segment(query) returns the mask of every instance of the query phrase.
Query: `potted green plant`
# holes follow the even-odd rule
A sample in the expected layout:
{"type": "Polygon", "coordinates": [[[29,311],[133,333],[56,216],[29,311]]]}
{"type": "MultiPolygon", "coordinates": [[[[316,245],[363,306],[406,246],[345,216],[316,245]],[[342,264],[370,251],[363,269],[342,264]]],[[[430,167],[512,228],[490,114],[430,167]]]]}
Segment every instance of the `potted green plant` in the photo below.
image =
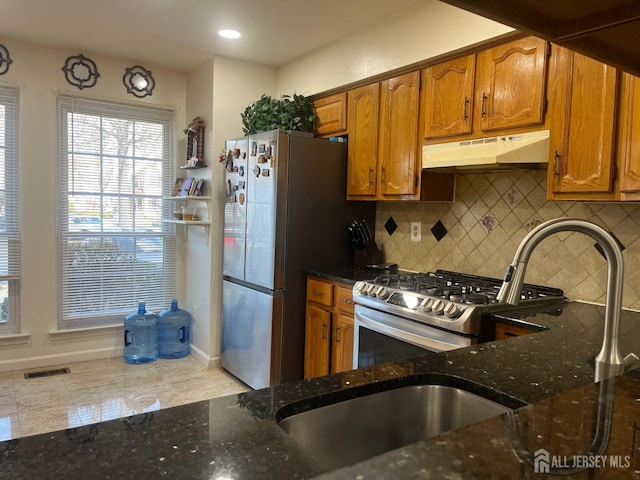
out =
{"type": "Polygon", "coordinates": [[[285,95],[279,100],[263,94],[260,99],[246,107],[241,116],[243,124],[243,131],[245,135],[276,129],[291,130],[312,133],[314,128],[315,114],[312,101],[303,95],[294,94],[293,96],[285,95]]]}

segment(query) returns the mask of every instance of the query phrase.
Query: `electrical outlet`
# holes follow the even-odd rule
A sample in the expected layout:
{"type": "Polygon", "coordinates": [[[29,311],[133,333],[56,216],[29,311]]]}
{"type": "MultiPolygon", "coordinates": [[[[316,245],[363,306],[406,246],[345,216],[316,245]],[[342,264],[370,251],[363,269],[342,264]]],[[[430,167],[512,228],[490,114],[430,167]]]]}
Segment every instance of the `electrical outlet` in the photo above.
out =
{"type": "Polygon", "coordinates": [[[411,241],[421,241],[421,223],[419,222],[411,222],[411,241]]]}
{"type": "Polygon", "coordinates": [[[198,307],[194,305],[192,309],[192,319],[194,323],[198,321],[198,307]]]}

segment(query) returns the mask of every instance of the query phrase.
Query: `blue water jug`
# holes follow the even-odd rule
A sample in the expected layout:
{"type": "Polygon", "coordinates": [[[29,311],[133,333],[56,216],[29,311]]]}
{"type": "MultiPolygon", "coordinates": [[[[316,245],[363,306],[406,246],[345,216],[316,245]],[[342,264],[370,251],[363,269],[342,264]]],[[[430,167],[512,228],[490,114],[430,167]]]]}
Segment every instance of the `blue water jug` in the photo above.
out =
{"type": "Polygon", "coordinates": [[[149,363],[158,359],[158,317],[152,313],[146,312],[144,301],[138,304],[138,311],[126,317],[124,321],[124,362],[131,364],[149,363]]]}
{"type": "Polygon", "coordinates": [[[178,300],[174,298],[171,302],[171,307],[163,311],[159,314],[158,335],[158,352],[160,358],[169,359],[181,358],[190,354],[190,338],[191,316],[189,312],[178,308],[178,300]]]}

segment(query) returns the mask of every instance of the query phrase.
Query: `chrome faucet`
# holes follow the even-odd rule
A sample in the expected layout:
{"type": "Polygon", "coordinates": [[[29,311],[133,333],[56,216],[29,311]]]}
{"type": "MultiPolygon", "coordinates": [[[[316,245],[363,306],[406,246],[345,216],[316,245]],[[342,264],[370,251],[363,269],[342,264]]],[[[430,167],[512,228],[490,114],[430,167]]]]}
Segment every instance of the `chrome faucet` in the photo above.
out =
{"type": "Polygon", "coordinates": [[[594,381],[598,382],[602,380],[622,373],[636,364],[640,360],[633,352],[623,358],[619,351],[618,342],[622,301],[623,281],[624,272],[622,252],[613,236],[601,227],[585,220],[574,218],[557,218],[543,223],[531,231],[522,241],[517,250],[512,263],[508,268],[497,298],[500,301],[515,305],[519,303],[522,288],[527,265],[531,255],[536,246],[544,239],[554,233],[565,231],[574,231],[583,233],[594,239],[604,252],[608,265],[608,273],[605,306],[604,336],[602,346],[595,360],[595,368],[594,381]]]}

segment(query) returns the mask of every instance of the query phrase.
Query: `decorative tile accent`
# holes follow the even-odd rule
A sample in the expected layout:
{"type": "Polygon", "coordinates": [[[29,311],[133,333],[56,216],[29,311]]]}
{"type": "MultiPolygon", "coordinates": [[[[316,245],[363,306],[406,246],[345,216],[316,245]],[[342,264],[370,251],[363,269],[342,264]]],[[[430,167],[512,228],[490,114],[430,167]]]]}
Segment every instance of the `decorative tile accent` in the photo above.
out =
{"type": "Polygon", "coordinates": [[[487,232],[487,233],[491,233],[495,228],[497,224],[497,221],[490,212],[483,217],[482,218],[480,222],[481,224],[487,232]]]}
{"type": "Polygon", "coordinates": [[[518,204],[522,199],[522,195],[518,189],[514,186],[513,186],[506,192],[505,196],[506,200],[509,205],[514,206],[518,204]]]}
{"type": "MultiPolygon", "coordinates": [[[[609,233],[610,233],[622,251],[626,249],[625,245],[618,239],[614,233],[610,231],[609,233]]],[[[600,245],[596,244],[593,244],[594,248],[599,252],[602,257],[606,259],[606,256],[604,251],[600,245]]]]}
{"type": "Polygon", "coordinates": [[[443,223],[439,220],[432,226],[431,231],[436,240],[439,242],[446,236],[448,232],[443,223]]]}
{"type": "MultiPolygon", "coordinates": [[[[450,203],[379,202],[377,206],[379,247],[385,251],[386,261],[396,263],[402,268],[424,271],[431,271],[439,268],[500,278],[522,240],[528,232],[544,221],[565,216],[581,218],[591,221],[616,234],[624,248],[625,274],[623,304],[624,308],[640,309],[640,203],[624,203],[555,202],[546,200],[546,170],[528,172],[508,172],[458,175],[456,179],[457,199],[450,203]],[[434,238],[424,236],[422,242],[409,242],[410,222],[419,218],[427,225],[432,224],[434,238]],[[392,237],[383,234],[385,230],[391,235],[397,228],[398,233],[392,237]],[[393,228],[390,233],[386,226],[391,221],[393,228]]],[[[567,232],[554,235],[544,240],[534,251],[528,266],[526,282],[547,285],[563,289],[567,298],[604,304],[608,265],[592,246],[593,240],[584,234],[567,232]]]]}
{"type": "Polygon", "coordinates": [[[389,235],[390,237],[397,230],[398,226],[394,219],[390,216],[384,226],[385,229],[389,235]]]}
{"type": "Polygon", "coordinates": [[[539,217],[535,216],[535,217],[525,224],[525,229],[529,232],[544,222],[539,217]]]}

